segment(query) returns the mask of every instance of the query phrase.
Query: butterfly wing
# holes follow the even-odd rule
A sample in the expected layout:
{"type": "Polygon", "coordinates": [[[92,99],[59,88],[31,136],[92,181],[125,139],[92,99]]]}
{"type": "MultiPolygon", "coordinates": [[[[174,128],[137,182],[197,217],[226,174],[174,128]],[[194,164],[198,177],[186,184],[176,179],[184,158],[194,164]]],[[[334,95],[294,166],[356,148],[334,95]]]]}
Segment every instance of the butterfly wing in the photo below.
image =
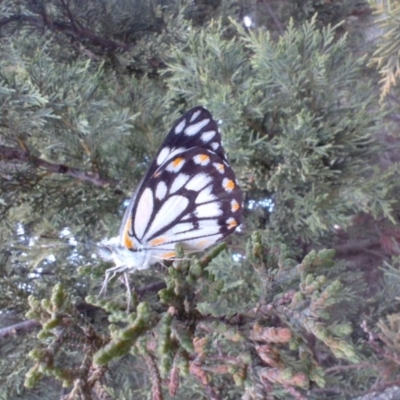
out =
{"type": "Polygon", "coordinates": [[[162,258],[170,258],[176,243],[181,243],[186,250],[197,251],[204,249],[232,233],[241,222],[242,214],[241,210],[242,194],[232,170],[226,161],[217,154],[208,150],[195,147],[176,155],[154,173],[147,183],[143,198],[143,202],[139,201],[131,232],[144,246],[162,258]],[[150,201],[155,212],[146,214],[146,208],[150,201]]]}
{"type": "Polygon", "coordinates": [[[199,106],[188,111],[177,120],[168,134],[155,157],[154,160],[146,174],[144,180],[149,177],[165,162],[176,154],[193,147],[196,147],[212,151],[217,154],[226,161],[226,156],[221,141],[221,136],[219,132],[217,123],[213,119],[211,113],[203,107],[199,106]]]}
{"type": "Polygon", "coordinates": [[[242,214],[241,206],[242,200],[242,193],[236,181],[235,176],[226,159],[217,125],[208,110],[197,106],[182,116],[173,126],[127,208],[120,233],[121,244],[128,249],[133,251],[137,249],[146,250],[152,253],[152,264],[158,258],[166,259],[175,257],[174,247],[176,243],[180,242],[187,251],[201,251],[232,233],[241,222],[242,214]]]}

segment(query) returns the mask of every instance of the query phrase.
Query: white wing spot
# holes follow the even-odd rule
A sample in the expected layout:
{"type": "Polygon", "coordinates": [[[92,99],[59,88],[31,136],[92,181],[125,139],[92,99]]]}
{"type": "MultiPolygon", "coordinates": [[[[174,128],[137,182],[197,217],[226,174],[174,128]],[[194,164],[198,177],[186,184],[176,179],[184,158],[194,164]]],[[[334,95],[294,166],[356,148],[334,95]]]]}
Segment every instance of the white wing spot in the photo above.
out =
{"type": "Polygon", "coordinates": [[[168,147],[164,147],[160,152],[157,158],[157,165],[161,165],[167,158],[170,153],[171,149],[168,147]]]}
{"type": "Polygon", "coordinates": [[[189,126],[184,131],[187,136],[192,136],[196,135],[199,131],[209,123],[210,119],[204,119],[200,121],[199,122],[189,126]]]}
{"type": "Polygon", "coordinates": [[[232,200],[231,201],[231,211],[234,212],[235,212],[240,209],[240,206],[238,202],[234,199],[232,200]]]}
{"type": "Polygon", "coordinates": [[[198,230],[203,232],[204,231],[203,235],[210,234],[214,234],[220,232],[220,227],[218,221],[211,219],[207,219],[209,220],[200,220],[198,226],[199,226],[198,230]]]}
{"type": "Polygon", "coordinates": [[[175,195],[170,197],[163,203],[155,216],[153,221],[148,231],[147,231],[145,240],[151,237],[166,226],[178,218],[179,215],[184,212],[188,205],[189,201],[185,196],[175,195]]]}
{"type": "Polygon", "coordinates": [[[165,162],[170,159],[174,157],[176,155],[182,153],[188,149],[182,148],[172,148],[170,152],[167,156],[165,160],[163,161],[165,162]]]}
{"type": "Polygon", "coordinates": [[[199,173],[190,179],[191,180],[187,183],[185,187],[189,190],[193,190],[198,192],[210,183],[211,183],[212,179],[211,177],[203,173],[199,173]]]}
{"type": "Polygon", "coordinates": [[[185,126],[186,122],[185,124],[185,119],[183,119],[175,128],[175,134],[180,134],[185,126]]]}
{"type": "Polygon", "coordinates": [[[234,181],[227,178],[224,178],[222,184],[223,187],[226,191],[230,193],[235,187],[236,186],[234,181]]]}
{"type": "Polygon", "coordinates": [[[232,229],[236,227],[238,225],[236,220],[234,218],[230,218],[226,220],[226,224],[228,225],[228,229],[232,229]]]}
{"type": "Polygon", "coordinates": [[[179,172],[185,163],[185,159],[183,157],[179,157],[177,158],[171,162],[170,162],[166,168],[167,171],[172,172],[179,172]]]}
{"type": "Polygon", "coordinates": [[[201,250],[205,249],[213,244],[222,238],[223,236],[222,234],[206,235],[207,234],[202,232],[200,233],[207,237],[202,237],[194,239],[185,240],[182,244],[185,250],[201,250]]]}
{"type": "Polygon", "coordinates": [[[172,194],[174,193],[184,186],[190,178],[190,176],[185,174],[179,174],[175,179],[172,184],[170,188],[170,193],[172,194]]]}
{"type": "Polygon", "coordinates": [[[175,225],[171,230],[171,231],[175,231],[176,233],[180,233],[190,231],[194,229],[194,224],[192,223],[182,223],[175,225]]]}
{"type": "Polygon", "coordinates": [[[200,115],[201,111],[199,110],[195,112],[190,119],[190,123],[192,122],[200,115]]]}
{"type": "MultiPolygon", "coordinates": [[[[220,234],[220,226],[214,221],[209,220],[207,221],[199,221],[199,229],[192,229],[188,231],[176,230],[175,226],[163,234],[167,241],[180,242],[186,250],[192,249],[196,249],[200,250],[210,246],[222,237],[223,235],[220,234]]],[[[179,227],[180,224],[176,225],[179,227]]]]}
{"type": "Polygon", "coordinates": [[[199,154],[194,157],[194,162],[197,164],[204,166],[208,165],[210,162],[210,157],[205,154],[199,154]]]}
{"type": "Polygon", "coordinates": [[[223,212],[220,207],[220,203],[218,202],[211,202],[213,203],[208,203],[197,207],[195,213],[198,218],[214,218],[219,216],[223,214],[223,212]]]}
{"type": "Polygon", "coordinates": [[[175,242],[177,239],[177,235],[180,239],[183,234],[183,237],[188,236],[192,236],[192,233],[189,231],[194,231],[195,228],[193,223],[186,222],[184,223],[180,223],[175,225],[170,229],[162,234],[162,236],[166,238],[166,243],[175,242]]]}
{"type": "Polygon", "coordinates": [[[219,173],[224,174],[225,168],[223,164],[219,163],[213,163],[213,165],[217,170],[219,173]]]}
{"type": "Polygon", "coordinates": [[[159,200],[162,200],[165,196],[167,192],[167,186],[165,182],[161,181],[157,184],[155,195],[159,200]]]}
{"type": "Polygon", "coordinates": [[[212,201],[216,199],[216,196],[211,193],[212,191],[212,185],[211,185],[209,186],[208,186],[199,192],[196,198],[195,203],[198,204],[204,203],[212,201]]]}
{"type": "Polygon", "coordinates": [[[212,144],[211,142],[211,147],[213,150],[217,150],[220,146],[221,145],[217,142],[213,142],[212,144]]]}
{"type": "Polygon", "coordinates": [[[216,131],[212,130],[213,131],[209,131],[203,132],[201,136],[201,140],[205,143],[209,142],[215,135],[216,133],[216,131]]]}
{"type": "Polygon", "coordinates": [[[160,165],[164,163],[178,154],[185,152],[188,149],[182,148],[172,148],[166,147],[164,148],[163,148],[157,158],[157,165],[160,165]]]}
{"type": "Polygon", "coordinates": [[[134,211],[134,225],[135,231],[137,238],[141,239],[142,238],[147,227],[154,208],[153,195],[151,188],[146,188],[143,192],[138,202],[137,208],[134,211]]]}

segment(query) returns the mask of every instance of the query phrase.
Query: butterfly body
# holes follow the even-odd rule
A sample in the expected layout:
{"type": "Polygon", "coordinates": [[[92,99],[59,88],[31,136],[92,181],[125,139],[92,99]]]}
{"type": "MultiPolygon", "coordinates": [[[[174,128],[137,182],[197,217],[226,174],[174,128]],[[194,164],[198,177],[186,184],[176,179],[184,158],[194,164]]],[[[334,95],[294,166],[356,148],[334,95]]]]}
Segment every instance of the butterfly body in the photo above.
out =
{"type": "Polygon", "coordinates": [[[115,262],[116,266],[107,273],[130,272],[146,268],[160,260],[176,258],[175,245],[179,242],[187,253],[203,250],[232,233],[241,222],[242,216],[242,193],[236,181],[235,175],[226,158],[217,124],[213,119],[209,111],[202,107],[195,107],[176,121],[131,200],[122,222],[119,237],[102,242],[108,254],[103,253],[102,257],[115,262]]]}

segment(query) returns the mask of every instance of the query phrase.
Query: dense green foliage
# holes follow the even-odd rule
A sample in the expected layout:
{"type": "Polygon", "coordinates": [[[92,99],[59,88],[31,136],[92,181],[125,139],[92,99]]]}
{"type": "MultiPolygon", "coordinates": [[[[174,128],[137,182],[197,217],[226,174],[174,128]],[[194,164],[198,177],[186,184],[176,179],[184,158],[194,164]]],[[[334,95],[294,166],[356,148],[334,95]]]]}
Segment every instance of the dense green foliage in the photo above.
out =
{"type": "MultiPolygon", "coordinates": [[[[400,348],[397,337],[400,328],[399,297],[399,189],[397,169],[396,113],[381,103],[377,73],[367,65],[375,60],[363,34],[366,22],[375,23],[367,4],[357,1],[279,1],[273,2],[197,1],[142,1],[12,0],[0,3],[0,239],[0,355],[0,399],[170,399],[344,399],[383,389],[398,383],[400,348]],[[175,119],[194,105],[205,105],[220,123],[225,147],[245,195],[245,221],[241,231],[205,254],[159,266],[129,275],[133,299],[127,312],[125,285],[118,279],[111,280],[106,296],[98,296],[108,264],[98,258],[96,245],[102,238],[116,236],[125,205],[175,119]],[[244,16],[251,18],[251,27],[244,26],[244,16]]],[[[375,57],[390,62],[397,52],[382,39],[375,57]]],[[[398,90],[386,83],[383,94],[398,90]]]]}

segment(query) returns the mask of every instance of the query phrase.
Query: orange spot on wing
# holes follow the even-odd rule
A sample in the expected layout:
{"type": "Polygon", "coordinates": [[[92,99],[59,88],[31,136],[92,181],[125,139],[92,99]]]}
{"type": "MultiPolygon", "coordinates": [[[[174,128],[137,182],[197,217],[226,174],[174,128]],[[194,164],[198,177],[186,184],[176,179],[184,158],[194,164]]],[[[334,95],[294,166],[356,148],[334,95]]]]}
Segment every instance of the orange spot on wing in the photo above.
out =
{"type": "Polygon", "coordinates": [[[201,154],[197,157],[199,157],[200,162],[208,161],[209,160],[209,156],[208,156],[204,154],[201,154]]]}
{"type": "Polygon", "coordinates": [[[177,167],[184,162],[184,158],[180,157],[179,157],[174,160],[172,162],[173,167],[175,168],[177,167]]]}
{"type": "Polygon", "coordinates": [[[228,228],[228,229],[232,229],[236,227],[237,226],[237,222],[234,218],[230,218],[227,220],[228,228]]]}
{"type": "Polygon", "coordinates": [[[161,257],[163,259],[168,259],[176,257],[176,253],[175,251],[171,251],[166,253],[161,254],[160,258],[161,257]]]}
{"type": "Polygon", "coordinates": [[[223,173],[225,169],[224,165],[220,163],[215,163],[215,165],[218,171],[223,173]]]}
{"type": "Polygon", "coordinates": [[[227,179],[224,183],[224,188],[229,191],[233,190],[235,188],[235,184],[234,181],[227,179]]]}
{"type": "Polygon", "coordinates": [[[164,237],[160,237],[153,239],[150,243],[151,246],[158,246],[166,242],[166,238],[164,237]]]}
{"type": "Polygon", "coordinates": [[[134,245],[130,236],[129,237],[129,233],[131,230],[131,226],[132,222],[131,218],[128,218],[127,223],[126,223],[122,239],[122,245],[129,249],[133,249],[134,247],[134,245]]]}
{"type": "Polygon", "coordinates": [[[240,207],[239,203],[236,200],[232,200],[231,203],[231,210],[232,212],[236,212],[240,207]]]}
{"type": "Polygon", "coordinates": [[[210,245],[210,241],[208,239],[204,239],[202,240],[201,240],[196,243],[196,247],[200,249],[204,249],[210,245]]]}

